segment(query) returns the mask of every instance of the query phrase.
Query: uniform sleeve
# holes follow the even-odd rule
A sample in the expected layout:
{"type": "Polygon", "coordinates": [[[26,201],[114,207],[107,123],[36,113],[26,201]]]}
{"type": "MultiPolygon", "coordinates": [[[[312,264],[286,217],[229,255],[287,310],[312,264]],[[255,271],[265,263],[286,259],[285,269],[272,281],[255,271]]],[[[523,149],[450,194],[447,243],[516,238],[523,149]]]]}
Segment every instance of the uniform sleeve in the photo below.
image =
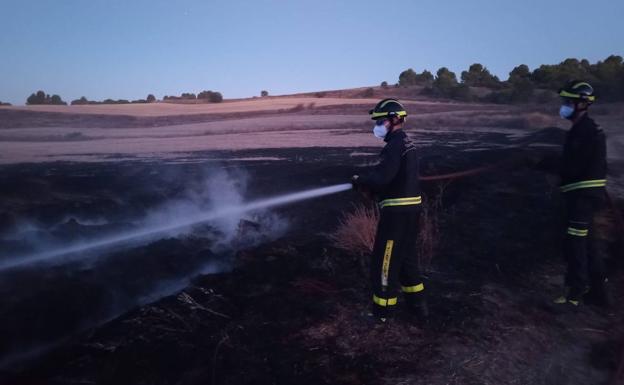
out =
{"type": "Polygon", "coordinates": [[[361,176],[359,180],[362,185],[369,188],[375,192],[379,192],[393,180],[397,174],[400,167],[402,151],[401,146],[397,143],[390,142],[383,150],[380,155],[380,162],[368,172],[361,176]]]}
{"type": "Polygon", "coordinates": [[[586,173],[587,179],[595,179],[599,177],[602,178],[606,168],[606,137],[603,131],[601,129],[594,137],[592,141],[592,148],[588,151],[590,154],[587,158],[587,162],[586,164],[587,168],[586,173]]]}

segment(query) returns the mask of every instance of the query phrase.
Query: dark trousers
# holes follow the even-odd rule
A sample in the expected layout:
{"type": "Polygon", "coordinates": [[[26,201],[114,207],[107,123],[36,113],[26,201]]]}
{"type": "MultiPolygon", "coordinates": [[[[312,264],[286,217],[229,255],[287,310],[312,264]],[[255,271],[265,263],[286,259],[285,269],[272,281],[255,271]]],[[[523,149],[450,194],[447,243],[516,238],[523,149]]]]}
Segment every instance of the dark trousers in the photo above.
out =
{"type": "Polygon", "coordinates": [[[580,192],[569,192],[565,194],[566,212],[567,220],[564,247],[564,256],[567,262],[567,269],[565,279],[565,284],[570,287],[570,297],[577,299],[591,287],[595,284],[602,284],[605,279],[605,269],[602,257],[597,250],[594,229],[594,215],[604,206],[604,200],[600,194],[586,194],[581,190],[580,192]]]}
{"type": "Polygon", "coordinates": [[[419,269],[417,252],[419,223],[421,210],[419,206],[405,206],[403,207],[386,207],[382,209],[375,239],[370,270],[373,293],[373,308],[376,315],[384,317],[390,313],[397,303],[399,290],[403,291],[408,304],[415,302],[416,298],[423,295],[424,285],[419,269]]]}

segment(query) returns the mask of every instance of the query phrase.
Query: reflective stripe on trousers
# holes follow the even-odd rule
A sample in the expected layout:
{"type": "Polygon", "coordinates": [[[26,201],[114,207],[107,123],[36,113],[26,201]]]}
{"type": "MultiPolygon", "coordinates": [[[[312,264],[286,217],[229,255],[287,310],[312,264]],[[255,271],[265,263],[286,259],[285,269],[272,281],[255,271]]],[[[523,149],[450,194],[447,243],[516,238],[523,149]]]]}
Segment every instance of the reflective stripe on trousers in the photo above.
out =
{"type": "Polygon", "coordinates": [[[379,201],[380,208],[392,206],[401,206],[414,205],[418,205],[422,203],[422,199],[421,195],[416,197],[397,198],[393,199],[386,199],[380,202],[379,201]]]}
{"type": "Polygon", "coordinates": [[[561,192],[567,192],[580,189],[598,187],[605,187],[607,180],[605,179],[599,179],[595,180],[589,180],[581,181],[564,185],[560,187],[561,192]]]}

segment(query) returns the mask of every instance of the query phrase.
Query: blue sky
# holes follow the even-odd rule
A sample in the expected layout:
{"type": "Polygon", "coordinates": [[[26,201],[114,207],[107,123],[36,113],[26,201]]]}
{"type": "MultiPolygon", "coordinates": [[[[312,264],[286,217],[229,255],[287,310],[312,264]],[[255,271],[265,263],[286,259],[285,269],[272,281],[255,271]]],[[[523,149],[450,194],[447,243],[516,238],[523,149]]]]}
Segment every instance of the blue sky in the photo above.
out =
{"type": "Polygon", "coordinates": [[[257,96],[263,88],[275,94],[376,85],[383,81],[396,82],[401,71],[410,67],[418,71],[446,66],[458,74],[472,63],[479,62],[503,79],[515,65],[525,63],[532,69],[543,63],[557,63],[568,57],[588,58],[592,63],[613,54],[624,55],[624,0],[566,1],[507,0],[439,1],[339,1],[308,0],[296,1],[258,0],[243,1],[157,0],[0,0],[0,100],[22,105],[29,94],[39,89],[60,95],[67,101],[83,96],[96,100],[111,98],[138,99],[152,93],[158,97],[207,89],[221,91],[226,98],[257,96]]]}

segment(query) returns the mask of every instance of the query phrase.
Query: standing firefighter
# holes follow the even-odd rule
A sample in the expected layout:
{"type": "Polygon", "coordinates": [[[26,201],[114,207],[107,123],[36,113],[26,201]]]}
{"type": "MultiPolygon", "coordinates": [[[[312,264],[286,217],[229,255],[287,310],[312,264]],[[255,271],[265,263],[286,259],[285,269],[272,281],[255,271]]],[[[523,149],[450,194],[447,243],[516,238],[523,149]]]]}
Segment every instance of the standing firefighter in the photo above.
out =
{"type": "Polygon", "coordinates": [[[606,277],[603,264],[596,250],[594,238],[593,219],[595,213],[604,204],[606,180],[606,141],[604,133],[588,114],[588,107],[595,101],[594,90],[588,83],[580,81],[572,81],[559,91],[562,102],[560,116],[571,121],[573,125],[567,134],[563,150],[562,180],[560,188],[564,196],[567,217],[564,253],[567,263],[567,270],[564,283],[569,289],[567,294],[556,299],[554,303],[578,306],[584,298],[591,299],[598,304],[607,305],[607,298],[605,288],[606,277]]]}
{"type": "Polygon", "coordinates": [[[421,198],[418,177],[418,161],[416,148],[402,129],[407,115],[405,108],[396,99],[384,99],[377,104],[374,109],[369,112],[375,123],[373,134],[387,143],[380,154],[380,162],[367,173],[361,176],[354,175],[352,181],[356,189],[369,191],[379,198],[379,205],[381,213],[373,249],[370,272],[373,292],[372,300],[373,316],[381,322],[385,322],[397,303],[398,291],[402,290],[409,308],[424,317],[428,316],[424,293],[424,285],[419,271],[417,257],[417,241],[420,213],[421,198]]]}

